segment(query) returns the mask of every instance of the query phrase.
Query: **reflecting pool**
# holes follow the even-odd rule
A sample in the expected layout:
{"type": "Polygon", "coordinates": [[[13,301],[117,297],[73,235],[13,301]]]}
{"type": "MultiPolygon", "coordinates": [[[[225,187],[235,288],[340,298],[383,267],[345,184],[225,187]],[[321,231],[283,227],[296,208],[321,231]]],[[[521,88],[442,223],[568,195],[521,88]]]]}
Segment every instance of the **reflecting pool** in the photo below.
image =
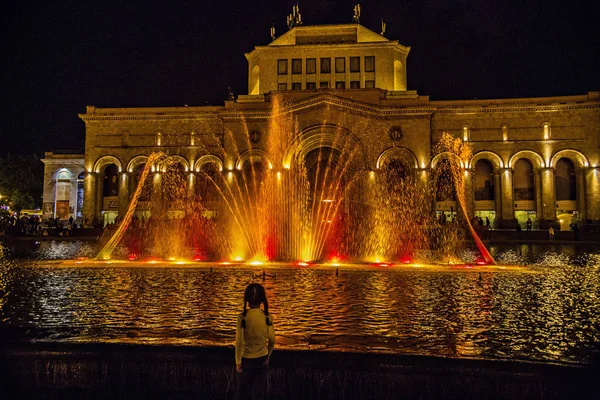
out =
{"type": "MultiPolygon", "coordinates": [[[[535,258],[525,250],[493,248],[496,259],[505,262],[503,266],[452,265],[315,265],[307,266],[268,264],[258,266],[168,262],[150,263],[115,262],[43,260],[21,260],[5,256],[15,249],[4,249],[5,255],[0,272],[0,324],[3,334],[31,341],[138,343],[184,345],[230,345],[234,342],[236,314],[242,310],[242,293],[248,282],[257,281],[265,286],[276,325],[278,348],[395,353],[449,357],[556,362],[590,364],[600,360],[600,255],[596,252],[539,251],[535,258]]],[[[79,243],[77,252],[87,245],[79,243]]]]}

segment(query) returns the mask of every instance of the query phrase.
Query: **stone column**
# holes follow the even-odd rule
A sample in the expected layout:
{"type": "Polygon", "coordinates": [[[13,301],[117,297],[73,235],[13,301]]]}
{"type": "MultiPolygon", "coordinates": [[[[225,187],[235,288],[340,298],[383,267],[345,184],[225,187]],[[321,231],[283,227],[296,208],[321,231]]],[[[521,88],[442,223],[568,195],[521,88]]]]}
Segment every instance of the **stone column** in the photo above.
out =
{"type": "Polygon", "coordinates": [[[156,172],[153,177],[152,186],[152,199],[150,208],[151,214],[156,214],[157,211],[163,208],[164,204],[162,193],[162,172],[156,172]]]}
{"type": "Polygon", "coordinates": [[[97,190],[97,174],[92,172],[86,172],[84,176],[84,192],[83,215],[85,222],[87,217],[87,221],[88,225],[92,222],[94,215],[96,215],[97,190]]]}
{"type": "Polygon", "coordinates": [[[539,223],[543,226],[545,226],[540,223],[544,220],[543,215],[543,208],[544,210],[543,204],[541,170],[539,169],[534,169],[534,183],[535,203],[536,217],[539,223]]]}
{"type": "Polygon", "coordinates": [[[193,172],[189,172],[187,181],[188,197],[192,197],[195,192],[196,183],[197,179],[196,174],[193,172]]]}
{"type": "Polygon", "coordinates": [[[510,168],[503,168],[501,174],[501,207],[502,211],[501,216],[501,220],[506,221],[511,221],[515,218],[514,215],[513,190],[513,170],[510,168]]]}
{"type": "Polygon", "coordinates": [[[494,228],[499,228],[499,222],[502,218],[502,192],[501,177],[502,171],[494,170],[494,193],[495,207],[496,219],[494,228]]]}
{"type": "Polygon", "coordinates": [[[119,184],[118,207],[118,215],[122,218],[124,218],[127,211],[129,207],[130,200],[129,181],[130,174],[127,172],[120,172],[119,175],[119,184]]]}
{"type": "Polygon", "coordinates": [[[576,168],[576,196],[577,202],[578,218],[584,221],[587,217],[586,208],[586,193],[585,176],[585,172],[586,168],[576,168]]]}
{"type": "Polygon", "coordinates": [[[553,168],[542,168],[541,171],[541,182],[542,204],[542,217],[544,220],[548,220],[552,221],[556,220],[556,205],[555,182],[555,176],[553,168]]]}
{"type": "Polygon", "coordinates": [[[101,218],[101,214],[103,207],[103,177],[104,177],[103,173],[99,173],[97,176],[96,183],[96,193],[95,210],[94,214],[98,219],[100,222],[101,218]]]}
{"type": "Polygon", "coordinates": [[[466,218],[472,219],[474,215],[474,204],[473,181],[473,171],[469,169],[465,169],[463,173],[464,190],[465,202],[465,206],[467,214],[466,218]]]}
{"type": "Polygon", "coordinates": [[[586,212],[587,218],[594,220],[594,221],[600,219],[600,167],[592,167],[586,169],[585,176],[585,188],[586,212]]]}

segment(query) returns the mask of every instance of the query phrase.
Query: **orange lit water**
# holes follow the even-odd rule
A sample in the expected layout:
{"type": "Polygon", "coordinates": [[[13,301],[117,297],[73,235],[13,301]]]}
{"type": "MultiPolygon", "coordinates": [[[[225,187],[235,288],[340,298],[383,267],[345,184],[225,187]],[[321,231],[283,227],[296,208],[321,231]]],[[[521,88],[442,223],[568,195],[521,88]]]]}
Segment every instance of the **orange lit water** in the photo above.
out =
{"type": "Polygon", "coordinates": [[[554,362],[591,363],[598,355],[600,311],[597,306],[600,289],[599,264],[592,264],[586,267],[565,265],[559,255],[546,255],[549,265],[556,256],[559,266],[507,266],[394,265],[389,267],[370,265],[266,265],[186,263],[171,262],[141,263],[81,261],[12,262],[0,270],[0,328],[17,330],[24,340],[84,342],[153,343],[180,345],[231,345],[234,339],[236,314],[241,310],[243,288],[252,281],[261,282],[266,288],[275,322],[278,348],[394,353],[489,359],[521,359],[554,362]]]}

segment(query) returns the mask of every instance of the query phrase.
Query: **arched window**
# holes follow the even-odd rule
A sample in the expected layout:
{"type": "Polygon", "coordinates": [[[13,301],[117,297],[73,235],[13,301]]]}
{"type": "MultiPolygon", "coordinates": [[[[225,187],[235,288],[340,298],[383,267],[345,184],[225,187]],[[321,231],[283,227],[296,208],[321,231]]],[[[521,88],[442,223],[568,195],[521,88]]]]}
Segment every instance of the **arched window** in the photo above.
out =
{"type": "Polygon", "coordinates": [[[103,197],[111,197],[118,196],[119,187],[118,182],[118,166],[114,164],[110,164],[105,167],[104,171],[103,182],[103,197]]]}
{"type": "Polygon", "coordinates": [[[454,177],[452,171],[452,163],[447,159],[442,159],[437,164],[435,168],[436,192],[436,201],[457,201],[454,177]]]}
{"type": "Polygon", "coordinates": [[[217,187],[219,183],[219,166],[212,162],[202,165],[201,170],[195,175],[197,176],[195,188],[196,194],[203,202],[219,200],[219,191],[217,187]]]}
{"type": "Polygon", "coordinates": [[[493,165],[487,160],[478,160],[475,166],[474,183],[474,196],[476,201],[489,200],[495,200],[493,165]]]}
{"type": "Polygon", "coordinates": [[[162,131],[161,133],[160,131],[156,133],[156,146],[162,146],[162,131]]]}
{"type": "Polygon", "coordinates": [[[181,200],[186,197],[187,185],[186,175],[184,166],[180,163],[176,162],[172,162],[167,166],[166,171],[163,175],[162,187],[164,199],[171,204],[177,200],[181,200]]]}
{"type": "Polygon", "coordinates": [[[508,139],[508,131],[509,129],[508,124],[502,124],[501,127],[502,135],[502,139],[503,141],[507,141],[508,139]]]}
{"type": "Polygon", "coordinates": [[[470,141],[470,127],[467,125],[463,125],[462,128],[463,141],[466,142],[470,141]]]}
{"type": "Polygon", "coordinates": [[[515,164],[513,177],[514,197],[514,201],[525,200],[534,200],[535,198],[534,182],[533,167],[532,163],[526,159],[519,159],[515,164]]]}
{"type": "MultiPolygon", "coordinates": [[[[147,201],[151,200],[153,175],[151,172],[147,177],[142,189],[139,199],[141,201],[147,201]]],[[[141,176],[143,171],[145,167],[145,164],[141,164],[135,169],[133,189],[133,194],[140,183],[141,176]]]]}
{"type": "Polygon", "coordinates": [[[570,159],[564,158],[560,158],[556,164],[555,173],[555,181],[556,199],[557,201],[568,200],[576,200],[576,185],[575,168],[573,163],[570,159]]]}
{"type": "Polygon", "coordinates": [[[549,140],[551,137],[551,127],[550,123],[546,122],[542,124],[543,136],[544,140],[549,140]]]}

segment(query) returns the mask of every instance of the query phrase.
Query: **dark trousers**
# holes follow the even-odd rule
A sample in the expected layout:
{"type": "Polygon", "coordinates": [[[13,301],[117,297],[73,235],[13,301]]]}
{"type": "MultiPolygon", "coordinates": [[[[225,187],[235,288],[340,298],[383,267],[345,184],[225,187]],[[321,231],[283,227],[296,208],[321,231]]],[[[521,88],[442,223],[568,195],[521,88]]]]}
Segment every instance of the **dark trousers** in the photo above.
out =
{"type": "Polygon", "coordinates": [[[238,374],[238,382],[235,400],[247,399],[262,400],[267,399],[268,391],[268,356],[256,358],[253,359],[242,358],[242,372],[238,374]]]}

